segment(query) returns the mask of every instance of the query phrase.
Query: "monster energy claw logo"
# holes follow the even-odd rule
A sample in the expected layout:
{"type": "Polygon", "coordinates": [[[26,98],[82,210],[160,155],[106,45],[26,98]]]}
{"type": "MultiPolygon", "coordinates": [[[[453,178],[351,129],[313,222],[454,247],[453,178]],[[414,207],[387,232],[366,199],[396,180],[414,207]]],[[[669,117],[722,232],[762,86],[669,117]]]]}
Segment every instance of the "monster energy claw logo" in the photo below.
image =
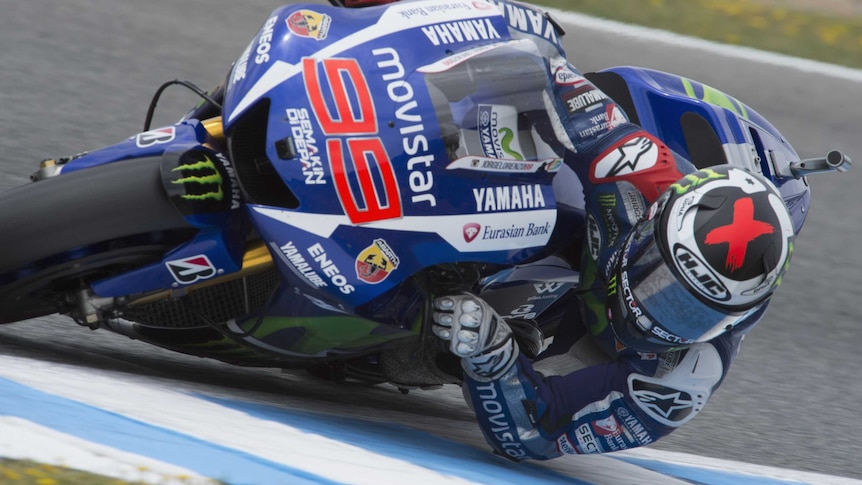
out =
{"type": "Polygon", "coordinates": [[[682,195],[693,189],[698,187],[708,181],[718,179],[727,178],[727,175],[722,174],[710,169],[703,169],[703,170],[685,175],[683,179],[669,186],[679,195],[682,195]]]}
{"type": "MultiPolygon", "coordinates": [[[[224,198],[223,183],[223,179],[214,162],[206,155],[204,155],[204,160],[180,165],[173,169],[172,172],[182,171],[183,172],[199,172],[199,174],[186,176],[176,180],[171,181],[172,184],[183,184],[188,190],[193,186],[198,186],[203,190],[202,193],[185,194],[180,197],[186,200],[196,201],[209,200],[222,201],[224,198]]],[[[190,190],[193,192],[199,192],[196,190],[190,190]]]]}

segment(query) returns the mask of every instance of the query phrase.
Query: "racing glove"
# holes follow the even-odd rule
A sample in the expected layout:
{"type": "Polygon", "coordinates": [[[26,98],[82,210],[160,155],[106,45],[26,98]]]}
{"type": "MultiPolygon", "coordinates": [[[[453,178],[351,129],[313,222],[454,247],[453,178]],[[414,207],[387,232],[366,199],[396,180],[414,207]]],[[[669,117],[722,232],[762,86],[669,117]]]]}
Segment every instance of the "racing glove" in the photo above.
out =
{"type": "Polygon", "coordinates": [[[437,298],[433,302],[434,306],[432,330],[437,337],[448,342],[450,351],[461,359],[462,368],[467,375],[477,381],[486,382],[498,379],[510,369],[519,355],[519,349],[508,324],[483,299],[468,293],[437,298]]]}

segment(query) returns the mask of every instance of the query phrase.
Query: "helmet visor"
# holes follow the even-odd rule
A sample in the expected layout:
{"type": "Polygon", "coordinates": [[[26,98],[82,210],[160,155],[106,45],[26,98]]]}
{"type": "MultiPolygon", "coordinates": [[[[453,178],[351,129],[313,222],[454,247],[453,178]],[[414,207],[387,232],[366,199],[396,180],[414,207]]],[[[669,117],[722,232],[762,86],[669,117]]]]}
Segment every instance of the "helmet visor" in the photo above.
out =
{"type": "Polygon", "coordinates": [[[663,257],[653,231],[658,219],[641,220],[635,227],[622,251],[619,278],[621,304],[626,315],[626,325],[637,327],[625,329],[629,335],[643,334],[650,341],[667,345],[685,345],[709,340],[722,333],[729,326],[733,326],[752,311],[737,312],[717,309],[696,296],[686,283],[676,276],[663,257]]]}

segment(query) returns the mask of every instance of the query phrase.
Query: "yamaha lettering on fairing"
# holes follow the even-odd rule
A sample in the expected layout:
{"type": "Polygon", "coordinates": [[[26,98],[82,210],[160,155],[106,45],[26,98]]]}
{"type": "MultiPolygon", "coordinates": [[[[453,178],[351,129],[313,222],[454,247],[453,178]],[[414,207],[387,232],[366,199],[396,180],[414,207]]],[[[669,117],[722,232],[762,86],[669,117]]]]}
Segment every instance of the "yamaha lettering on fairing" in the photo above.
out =
{"type": "Polygon", "coordinates": [[[265,23],[262,29],[261,35],[250,43],[236,62],[230,77],[232,84],[242,81],[246,78],[248,69],[248,62],[253,50],[256,52],[255,59],[255,64],[262,64],[268,62],[270,58],[269,52],[271,48],[272,37],[275,26],[278,20],[278,15],[268,19],[265,23]]]}
{"type": "Polygon", "coordinates": [[[472,189],[476,205],[476,212],[488,212],[545,208],[546,206],[541,184],[535,184],[533,185],[526,185],[495,187],[482,187],[472,189]]]}
{"type": "Polygon", "coordinates": [[[510,3],[502,3],[492,0],[492,3],[496,4],[503,14],[508,22],[510,27],[516,30],[540,37],[558,46],[560,46],[556,28],[549,18],[546,13],[530,8],[524,7],[510,3]]]}
{"type": "Polygon", "coordinates": [[[431,42],[435,46],[494,39],[501,39],[501,36],[492,23],[490,19],[486,18],[484,19],[473,19],[454,22],[450,22],[423,27],[421,30],[431,42]]]}

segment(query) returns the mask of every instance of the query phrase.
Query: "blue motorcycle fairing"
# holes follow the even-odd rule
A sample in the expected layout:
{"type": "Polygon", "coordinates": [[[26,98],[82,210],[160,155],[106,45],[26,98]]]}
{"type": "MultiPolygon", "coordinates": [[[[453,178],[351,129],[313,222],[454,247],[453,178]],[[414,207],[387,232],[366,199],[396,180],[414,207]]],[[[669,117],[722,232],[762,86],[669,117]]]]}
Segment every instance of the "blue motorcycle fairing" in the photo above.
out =
{"type": "Polygon", "coordinates": [[[810,193],[806,179],[794,179],[789,168],[790,163],[800,160],[799,155],[774,126],[755,110],[735,98],[707,85],[676,75],[644,68],[628,67],[614,67],[601,72],[615,72],[625,81],[642,127],[662,139],[672,149],[694,162],[684,129],[683,116],[694,113],[705,120],[721,143],[727,162],[764,174],[776,185],[790,210],[796,232],[801,231],[810,203],[810,193]]]}
{"type": "MultiPolygon", "coordinates": [[[[542,54],[530,41],[510,38],[509,27],[557,42],[549,20],[514,4],[476,0],[423,0],[363,9],[340,9],[319,5],[291,5],[275,10],[235,64],[225,84],[224,128],[228,138],[250,119],[254,106],[270,106],[265,122],[250,127],[265,132],[265,160],[218,157],[164,165],[163,180],[170,196],[174,181],[197,185],[215,174],[190,172],[195,162],[219,162],[231,208],[208,212],[199,205],[182,212],[199,233],[152,265],[96,282],[92,287],[98,296],[120,296],[170,288],[179,296],[187,286],[239,270],[245,239],[244,223],[251,223],[272,255],[282,280],[269,295],[266,307],[228,321],[229,339],[241,339],[257,349],[290,358],[319,357],[378,348],[392,340],[417,336],[425,296],[408,279],[431,266],[448,263],[483,263],[490,276],[479,282],[483,297],[498,303],[506,316],[539,319],[577,282],[577,272],[564,261],[536,261],[554,251],[561,238],[550,238],[556,226],[578,226],[566,235],[583,233],[583,213],[569,221],[553,195],[552,183],[563,156],[534,136],[530,123],[545,107],[535,100],[554,82],[542,54]],[[256,204],[233,204],[235,194],[230,165],[247,168],[240,177],[269,162],[296,204],[290,207],[256,204]]],[[[628,81],[642,125],[684,156],[689,153],[679,117],[693,111],[706,120],[730,160],[772,173],[799,225],[809,204],[805,182],[782,177],[781,163],[796,156],[777,131],[750,108],[710,88],[677,76],[634,68],[614,68],[628,81]]],[[[62,168],[63,173],[135,157],[171,155],[171,149],[204,150],[212,141],[199,121],[189,120],[140,134],[124,142],[71,160],[62,168]]],[[[214,195],[182,189],[171,197],[214,195]]]]}
{"type": "Polygon", "coordinates": [[[475,83],[464,66],[437,64],[450,59],[455,47],[466,53],[461,61],[496,55],[502,60],[516,54],[522,59],[517,66],[541,81],[540,89],[550,82],[547,66],[534,46],[532,51],[510,40],[505,17],[490,4],[454,2],[417,2],[356,12],[319,6],[295,5],[276,10],[234,67],[225,96],[226,130],[228,136],[251,99],[269,99],[265,153],[281,179],[299,202],[297,207],[248,206],[252,221],[288,281],[329,302],[354,308],[383,294],[430,265],[455,262],[519,263],[543,252],[558,219],[551,181],[561,163],[552,152],[530,148],[524,155],[520,143],[530,145],[528,129],[518,115],[527,108],[505,104],[528,93],[537,99],[529,109],[542,109],[540,94],[518,92],[535,88],[515,85],[475,83]],[[482,169],[498,163],[502,157],[510,157],[508,170],[482,169]],[[466,138],[484,139],[468,149],[466,138]],[[482,49],[491,42],[499,44],[498,49],[482,49]],[[251,60],[254,51],[267,55],[251,60]]]}
{"type": "Polygon", "coordinates": [[[61,166],[61,173],[66,173],[128,159],[149,157],[161,155],[174,146],[196,145],[207,143],[211,144],[213,140],[200,121],[196,120],[185,120],[173,125],[162,127],[139,133],[119,143],[77,156],[65,164],[61,166]]]}
{"type": "Polygon", "coordinates": [[[242,55],[236,61],[227,81],[224,106],[226,132],[230,131],[233,125],[245,110],[265,96],[276,98],[269,91],[289,79],[302,73],[302,58],[350,58],[346,51],[358,49],[369,51],[375,48],[391,46],[403,47],[402,58],[411,57],[415,59],[441,59],[450,55],[455,51],[509,37],[506,20],[497,7],[480,0],[469,2],[457,0],[424,0],[358,9],[346,9],[314,4],[300,4],[288,5],[274,10],[242,55]],[[448,30],[451,25],[456,31],[448,30]]]}
{"type": "Polygon", "coordinates": [[[169,288],[177,289],[222,275],[240,270],[245,246],[246,220],[233,167],[223,154],[207,146],[171,144],[162,155],[161,181],[167,195],[173,204],[191,226],[200,230],[192,239],[165,254],[161,261],[94,282],[91,286],[95,294],[103,297],[122,296],[169,288]]]}

